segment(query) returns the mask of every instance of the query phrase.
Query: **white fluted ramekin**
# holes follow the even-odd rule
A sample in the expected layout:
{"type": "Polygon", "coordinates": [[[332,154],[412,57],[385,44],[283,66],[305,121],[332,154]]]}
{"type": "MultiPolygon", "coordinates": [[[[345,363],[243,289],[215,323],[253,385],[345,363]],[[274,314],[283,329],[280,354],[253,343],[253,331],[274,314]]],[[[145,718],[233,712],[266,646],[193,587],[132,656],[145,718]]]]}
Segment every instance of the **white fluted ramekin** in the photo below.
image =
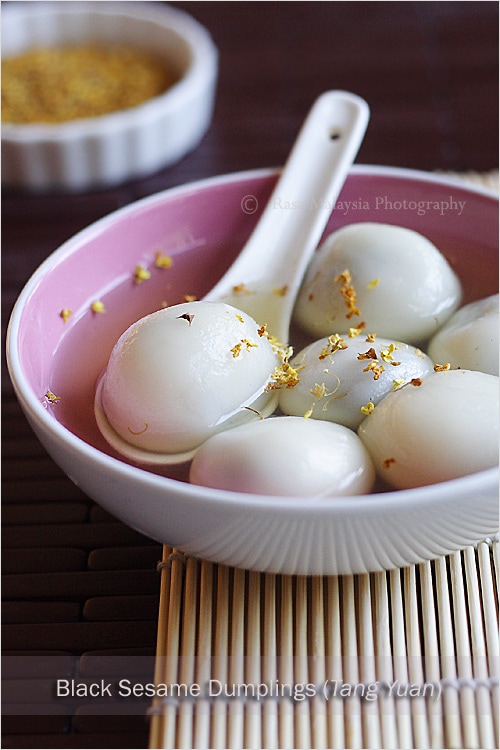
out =
{"type": "Polygon", "coordinates": [[[163,57],[179,76],[179,80],[165,93],[133,108],[98,117],[57,124],[2,125],[2,183],[7,186],[37,190],[63,189],[73,191],[113,186],[131,179],[144,177],[177,162],[197,145],[210,125],[216,86],[218,54],[210,36],[204,27],[187,14],[162,3],[134,2],[44,2],[40,3],[14,3],[2,12],[2,58],[20,54],[32,47],[81,44],[90,41],[134,44],[163,57]]]}

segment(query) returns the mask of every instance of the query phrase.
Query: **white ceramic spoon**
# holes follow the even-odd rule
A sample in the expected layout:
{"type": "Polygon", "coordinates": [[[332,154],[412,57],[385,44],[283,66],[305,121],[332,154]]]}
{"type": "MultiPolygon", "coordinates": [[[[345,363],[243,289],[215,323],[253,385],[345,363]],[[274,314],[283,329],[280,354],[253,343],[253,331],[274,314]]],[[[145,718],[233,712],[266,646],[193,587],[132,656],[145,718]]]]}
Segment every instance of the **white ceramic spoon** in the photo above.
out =
{"type": "MultiPolygon", "coordinates": [[[[304,123],[270,199],[251,236],[236,260],[224,276],[206,296],[204,301],[222,301],[232,305],[261,323],[267,323],[267,332],[283,344],[287,343],[293,308],[305,270],[323,232],[363,138],[369,120],[369,108],[365,101],[348,92],[331,91],[323,94],[315,102],[304,123]]],[[[153,465],[165,465],[185,462],[193,457],[199,446],[189,451],[180,453],[156,453],[130,444],[120,437],[107,420],[101,401],[103,378],[96,390],[95,415],[100,431],[109,443],[122,455],[135,462],[153,465]]],[[[264,417],[275,411],[278,396],[276,390],[262,394],[251,406],[264,417]]],[[[233,419],[227,419],[223,428],[234,426],[238,419],[236,413],[233,419]]]]}
{"type": "MultiPolygon", "coordinates": [[[[368,105],[359,97],[344,91],[329,91],[319,97],[308,114],[273,192],[250,238],[231,267],[204,299],[228,302],[250,315],[260,323],[266,322],[270,333],[280,341],[287,344],[294,303],[307,266],[324,230],[365,133],[369,117],[368,105]]],[[[245,196],[253,209],[255,200],[253,196],[245,196]]]]}

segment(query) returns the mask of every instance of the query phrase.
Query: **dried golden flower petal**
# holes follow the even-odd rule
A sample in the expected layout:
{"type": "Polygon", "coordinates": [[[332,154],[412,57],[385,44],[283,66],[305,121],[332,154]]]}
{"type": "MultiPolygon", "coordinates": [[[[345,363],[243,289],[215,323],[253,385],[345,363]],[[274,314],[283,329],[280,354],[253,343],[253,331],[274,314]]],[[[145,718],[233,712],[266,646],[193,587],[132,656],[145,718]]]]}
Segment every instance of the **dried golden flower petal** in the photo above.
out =
{"type": "Polygon", "coordinates": [[[298,384],[299,380],[298,370],[291,366],[289,362],[285,361],[280,365],[276,367],[266,388],[266,392],[284,387],[289,388],[293,388],[298,384]]]}
{"type": "Polygon", "coordinates": [[[347,349],[347,345],[344,338],[337,334],[333,334],[328,337],[328,343],[326,347],[324,347],[318,356],[319,359],[322,360],[331,355],[335,352],[341,350],[347,349]]]}
{"type": "Polygon", "coordinates": [[[398,366],[402,363],[399,361],[395,361],[393,358],[393,352],[399,347],[395,343],[391,343],[387,349],[381,349],[380,354],[382,360],[394,366],[398,366]]]}
{"type": "Polygon", "coordinates": [[[191,302],[197,301],[197,299],[196,295],[186,294],[183,295],[183,300],[188,303],[191,302]]]}
{"type": "Polygon", "coordinates": [[[242,323],[244,323],[244,319],[241,315],[237,314],[235,314],[235,317],[242,323]]]}
{"type": "Polygon", "coordinates": [[[447,371],[451,369],[451,367],[450,363],[446,363],[442,365],[436,364],[434,366],[434,372],[438,372],[447,371]]]}
{"type": "Polygon", "coordinates": [[[242,339],[242,342],[245,346],[247,351],[250,351],[251,348],[257,348],[258,346],[258,344],[249,340],[250,339],[244,338],[246,339],[242,339]]]}
{"type": "Polygon", "coordinates": [[[53,404],[58,402],[61,400],[60,397],[55,394],[49,390],[43,395],[48,402],[53,404]]]}
{"type": "Polygon", "coordinates": [[[135,267],[134,274],[135,283],[139,284],[144,282],[148,280],[151,276],[151,272],[145,268],[140,264],[135,267]]]}
{"type": "Polygon", "coordinates": [[[60,312],[60,316],[62,319],[65,324],[69,318],[73,313],[73,311],[67,308],[63,308],[60,312]]]}
{"type": "Polygon", "coordinates": [[[163,255],[161,251],[158,251],[155,256],[155,266],[158,268],[170,268],[173,263],[171,256],[163,255]]]}
{"type": "Polygon", "coordinates": [[[351,283],[352,279],[350,272],[347,268],[344,271],[335,278],[334,279],[334,284],[337,284],[340,280],[342,283],[342,285],[347,285],[351,283]]]}
{"type": "Polygon", "coordinates": [[[326,393],[326,388],[325,383],[320,384],[322,385],[316,384],[315,384],[314,388],[310,388],[310,393],[318,399],[323,399],[326,393]]]}
{"type": "Polygon", "coordinates": [[[285,296],[287,293],[288,289],[288,285],[284,285],[283,287],[279,288],[273,289],[273,293],[279,296],[285,296]]]}
{"type": "Polygon", "coordinates": [[[353,327],[349,328],[349,330],[348,334],[349,338],[353,338],[357,337],[366,326],[366,322],[361,322],[358,327],[354,328],[353,327]]]}
{"type": "Polygon", "coordinates": [[[370,290],[374,288],[379,284],[380,280],[378,277],[369,282],[366,289],[370,290]]]}
{"type": "Polygon", "coordinates": [[[418,386],[422,385],[422,379],[420,378],[414,378],[409,381],[412,386],[418,386]]]}
{"type": "Polygon", "coordinates": [[[384,460],[383,463],[384,468],[388,469],[389,468],[391,464],[395,463],[396,459],[392,457],[384,460]]]}
{"type": "Polygon", "coordinates": [[[379,365],[377,360],[371,360],[368,365],[363,371],[364,372],[373,371],[373,380],[379,380],[380,376],[385,369],[383,365],[379,365]]]}
{"type": "Polygon", "coordinates": [[[393,360],[393,353],[396,349],[396,345],[392,342],[387,349],[381,349],[380,354],[381,358],[386,362],[389,362],[393,360]]]}
{"type": "Polygon", "coordinates": [[[269,334],[267,331],[267,323],[266,323],[261,326],[260,327],[257,332],[260,337],[265,337],[269,338],[269,334]]]}
{"type": "Polygon", "coordinates": [[[105,307],[102,301],[98,300],[97,300],[93,302],[91,306],[91,310],[96,313],[104,313],[106,312],[105,307]]]}
{"type": "Polygon", "coordinates": [[[281,341],[280,343],[275,336],[266,335],[273,351],[280,359],[283,362],[288,362],[293,355],[293,347],[284,345],[281,341]]]}
{"type": "Polygon", "coordinates": [[[356,304],[357,296],[353,286],[352,285],[348,287],[341,290],[343,296],[346,303],[348,309],[348,313],[346,314],[346,318],[350,319],[354,315],[360,316],[360,311],[356,304]]]}
{"type": "Polygon", "coordinates": [[[368,415],[372,413],[375,407],[373,403],[374,402],[369,401],[365,406],[360,406],[360,410],[363,414],[368,415]]]}
{"type": "Polygon", "coordinates": [[[252,294],[252,292],[248,289],[244,283],[240,283],[242,284],[234,285],[232,291],[236,294],[252,294]]]}
{"type": "Polygon", "coordinates": [[[246,351],[250,351],[251,348],[258,347],[258,344],[253,342],[246,338],[244,338],[234,346],[231,350],[234,358],[238,357],[241,353],[245,346],[246,351]]]}
{"type": "Polygon", "coordinates": [[[402,378],[396,378],[398,379],[394,379],[393,382],[392,390],[395,390],[404,385],[405,385],[406,381],[402,378]]]}
{"type": "Polygon", "coordinates": [[[375,349],[371,346],[366,352],[358,354],[357,359],[360,360],[370,359],[377,360],[377,355],[375,349]]]}
{"type": "Polygon", "coordinates": [[[357,296],[355,289],[351,283],[352,279],[351,275],[348,269],[346,269],[334,279],[334,285],[341,281],[341,286],[340,290],[345,302],[348,312],[345,316],[349,319],[354,315],[360,315],[360,311],[356,304],[357,296]]]}
{"type": "Polygon", "coordinates": [[[366,342],[370,343],[374,343],[377,335],[374,331],[373,333],[368,334],[366,338],[366,342]]]}

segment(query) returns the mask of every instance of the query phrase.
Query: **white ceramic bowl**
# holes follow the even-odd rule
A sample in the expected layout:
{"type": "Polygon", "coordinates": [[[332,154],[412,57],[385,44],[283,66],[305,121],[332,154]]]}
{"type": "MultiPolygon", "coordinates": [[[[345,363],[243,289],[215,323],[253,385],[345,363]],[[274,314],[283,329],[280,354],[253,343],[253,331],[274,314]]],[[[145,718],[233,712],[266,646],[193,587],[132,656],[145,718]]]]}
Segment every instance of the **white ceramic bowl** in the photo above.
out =
{"type": "MultiPolygon", "coordinates": [[[[154,195],[113,213],[73,237],[43,263],[22,292],[11,317],[7,347],[9,369],[18,398],[38,438],[73,481],[111,513],[150,537],[204,558],[243,567],[284,573],[335,574],[374,571],[430,559],[495,534],[498,528],[498,472],[493,469],[448,482],[416,489],[334,499],[269,497],[209,489],[188,484],[184,466],[155,473],[127,464],[106,444],[95,424],[93,405],[96,382],[119,335],[136,320],[163,305],[179,303],[185,293],[203,297],[224,273],[249,235],[275,183],[278,172],[267,170],[214,178],[154,195]],[[135,285],[132,273],[139,262],[152,270],[149,281],[135,285]],[[171,255],[173,262],[170,269],[155,268],[156,252],[171,255]],[[105,314],[93,313],[90,306],[97,298],[105,302],[105,314]],[[59,314],[64,307],[74,311],[65,324],[59,314]],[[51,404],[44,395],[50,391],[61,399],[51,404]]],[[[378,167],[353,167],[327,226],[327,232],[352,222],[375,221],[397,224],[422,232],[438,245],[463,280],[464,303],[498,291],[498,201],[492,193],[424,173],[378,167]]]]}
{"type": "Polygon", "coordinates": [[[165,59],[180,78],[167,92],[136,107],[103,116],[57,124],[2,125],[2,183],[9,186],[37,190],[57,189],[78,190],[112,186],[130,179],[143,177],[178,161],[197,145],[209,126],[212,114],[217,74],[217,51],[207,31],[188,14],[159,3],[131,2],[70,2],[38,3],[14,3],[2,10],[2,58],[17,55],[34,46],[56,46],[66,44],[81,44],[88,41],[130,43],[141,46],[165,59]]]}

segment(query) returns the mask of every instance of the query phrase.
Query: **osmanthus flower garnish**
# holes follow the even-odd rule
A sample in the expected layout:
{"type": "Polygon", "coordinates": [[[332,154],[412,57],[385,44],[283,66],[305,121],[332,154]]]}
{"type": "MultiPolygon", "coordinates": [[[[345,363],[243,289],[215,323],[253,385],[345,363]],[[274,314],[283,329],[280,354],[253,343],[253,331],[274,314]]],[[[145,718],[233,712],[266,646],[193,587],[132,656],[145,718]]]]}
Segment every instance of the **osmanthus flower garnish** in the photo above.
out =
{"type": "Polygon", "coordinates": [[[347,268],[334,279],[334,284],[338,284],[340,281],[340,291],[347,308],[346,318],[350,319],[354,315],[358,316],[361,314],[357,304],[357,294],[352,282],[352,277],[350,272],[347,268]]]}
{"type": "Polygon", "coordinates": [[[165,269],[171,268],[173,264],[173,260],[171,256],[165,255],[159,250],[155,255],[155,267],[165,269]]]}
{"type": "Polygon", "coordinates": [[[63,308],[60,312],[60,316],[62,319],[65,324],[73,313],[72,309],[67,308],[63,308]]]}
{"type": "Polygon", "coordinates": [[[49,390],[47,390],[44,395],[45,401],[51,404],[55,404],[62,400],[61,399],[60,397],[49,390]]]}
{"type": "Polygon", "coordinates": [[[106,311],[104,303],[100,300],[96,300],[91,304],[91,308],[92,312],[100,314],[105,313],[106,311]]]}
{"type": "Polygon", "coordinates": [[[295,305],[294,320],[303,330],[316,339],[327,336],[334,331],[341,333],[348,328],[347,321],[356,329],[361,318],[382,338],[417,345],[429,339],[459,306],[461,298],[461,285],[457,275],[446,258],[428,238],[413,230],[379,222],[359,222],[342,227],[327,236],[311,260],[295,305]]]}
{"type": "Polygon", "coordinates": [[[133,277],[134,275],[134,280],[136,284],[140,284],[150,279],[152,273],[141,264],[139,264],[135,267],[133,277]]]}
{"type": "Polygon", "coordinates": [[[297,381],[291,389],[283,389],[280,395],[280,408],[283,413],[296,416],[301,415],[336,422],[355,430],[364,418],[371,415],[373,409],[382,398],[394,390],[396,382],[398,386],[424,377],[433,372],[433,364],[431,360],[413,347],[402,342],[379,338],[370,333],[365,339],[361,336],[351,337],[341,331],[308,345],[289,362],[291,368],[297,370],[297,381]]]}

